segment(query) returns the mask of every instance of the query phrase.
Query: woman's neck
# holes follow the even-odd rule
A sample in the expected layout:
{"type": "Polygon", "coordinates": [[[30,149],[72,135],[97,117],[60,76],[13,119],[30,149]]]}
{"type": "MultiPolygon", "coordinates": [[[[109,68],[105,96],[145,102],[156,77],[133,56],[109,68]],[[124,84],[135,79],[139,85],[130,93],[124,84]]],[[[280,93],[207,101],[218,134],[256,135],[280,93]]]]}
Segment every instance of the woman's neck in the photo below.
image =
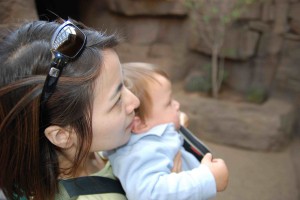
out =
{"type": "Polygon", "coordinates": [[[105,167],[106,161],[100,158],[100,156],[96,153],[90,153],[87,158],[85,163],[79,166],[77,170],[76,171],[75,175],[71,175],[73,174],[69,172],[72,170],[73,162],[70,158],[74,157],[74,155],[72,156],[68,153],[64,152],[59,154],[59,166],[61,170],[60,176],[58,177],[63,179],[75,177],[88,176],[99,171],[105,167]]]}

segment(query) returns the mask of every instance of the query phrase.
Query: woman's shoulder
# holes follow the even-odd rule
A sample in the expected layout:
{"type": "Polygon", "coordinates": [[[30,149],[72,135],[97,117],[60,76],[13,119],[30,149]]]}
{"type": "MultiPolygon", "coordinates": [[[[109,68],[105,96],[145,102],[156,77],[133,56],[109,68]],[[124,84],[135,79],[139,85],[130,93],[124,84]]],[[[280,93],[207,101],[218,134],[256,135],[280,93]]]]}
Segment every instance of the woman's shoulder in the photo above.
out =
{"type": "Polygon", "coordinates": [[[127,200],[126,196],[122,193],[123,190],[120,183],[116,179],[112,172],[111,164],[107,162],[104,168],[98,172],[90,175],[92,176],[81,177],[74,179],[61,180],[59,183],[59,191],[56,195],[55,200],[114,200],[127,200]],[[107,191],[103,186],[111,185],[110,186],[107,191]],[[112,192],[110,188],[114,188],[112,192]]]}
{"type": "Polygon", "coordinates": [[[76,196],[70,196],[66,191],[64,187],[63,189],[60,185],[60,193],[56,195],[55,200],[127,200],[126,196],[122,194],[114,193],[110,193],[92,194],[88,194],[76,196]]]}
{"type": "Polygon", "coordinates": [[[126,196],[120,194],[114,193],[103,193],[103,194],[87,195],[80,196],[75,200],[127,200],[126,196]]]}

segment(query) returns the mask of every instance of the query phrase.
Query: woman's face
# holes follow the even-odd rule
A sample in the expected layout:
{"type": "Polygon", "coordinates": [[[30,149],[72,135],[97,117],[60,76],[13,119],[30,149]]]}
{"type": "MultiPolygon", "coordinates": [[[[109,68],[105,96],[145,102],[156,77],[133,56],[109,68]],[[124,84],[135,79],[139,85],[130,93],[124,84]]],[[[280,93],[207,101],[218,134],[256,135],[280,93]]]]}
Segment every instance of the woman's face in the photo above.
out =
{"type": "Polygon", "coordinates": [[[115,51],[110,49],[104,51],[104,61],[102,70],[99,77],[97,78],[94,90],[94,96],[92,120],[93,139],[90,151],[93,152],[97,151],[110,150],[125,144],[127,143],[131,134],[132,124],[135,113],[134,114],[134,109],[138,107],[140,103],[137,97],[126,88],[123,83],[123,76],[119,59],[115,51]]]}

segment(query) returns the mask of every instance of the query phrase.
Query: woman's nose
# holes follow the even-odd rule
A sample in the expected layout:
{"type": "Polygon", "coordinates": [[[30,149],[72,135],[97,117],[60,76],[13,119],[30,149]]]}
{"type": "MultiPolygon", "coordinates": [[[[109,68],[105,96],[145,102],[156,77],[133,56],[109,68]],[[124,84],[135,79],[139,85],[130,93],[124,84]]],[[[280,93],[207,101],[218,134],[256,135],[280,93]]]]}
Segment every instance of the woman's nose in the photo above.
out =
{"type": "Polygon", "coordinates": [[[126,87],[129,96],[128,97],[129,100],[127,105],[126,108],[126,112],[129,114],[134,111],[134,109],[138,108],[140,104],[140,100],[129,90],[126,87]]]}

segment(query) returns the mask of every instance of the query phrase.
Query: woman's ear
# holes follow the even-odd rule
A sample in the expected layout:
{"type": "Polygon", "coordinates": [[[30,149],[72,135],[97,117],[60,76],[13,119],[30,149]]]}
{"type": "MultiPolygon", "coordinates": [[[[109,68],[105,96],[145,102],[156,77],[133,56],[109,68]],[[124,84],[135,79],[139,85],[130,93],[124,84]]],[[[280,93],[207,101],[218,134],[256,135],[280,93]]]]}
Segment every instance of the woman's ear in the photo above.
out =
{"type": "Polygon", "coordinates": [[[52,144],[61,148],[65,149],[69,148],[73,145],[74,141],[73,142],[74,138],[73,136],[72,130],[70,127],[66,128],[54,125],[50,125],[52,126],[47,127],[44,132],[45,135],[52,144]]]}
{"type": "Polygon", "coordinates": [[[142,121],[140,117],[136,116],[135,116],[133,120],[133,125],[132,132],[137,134],[142,133],[147,131],[148,127],[146,123],[142,121]]]}

